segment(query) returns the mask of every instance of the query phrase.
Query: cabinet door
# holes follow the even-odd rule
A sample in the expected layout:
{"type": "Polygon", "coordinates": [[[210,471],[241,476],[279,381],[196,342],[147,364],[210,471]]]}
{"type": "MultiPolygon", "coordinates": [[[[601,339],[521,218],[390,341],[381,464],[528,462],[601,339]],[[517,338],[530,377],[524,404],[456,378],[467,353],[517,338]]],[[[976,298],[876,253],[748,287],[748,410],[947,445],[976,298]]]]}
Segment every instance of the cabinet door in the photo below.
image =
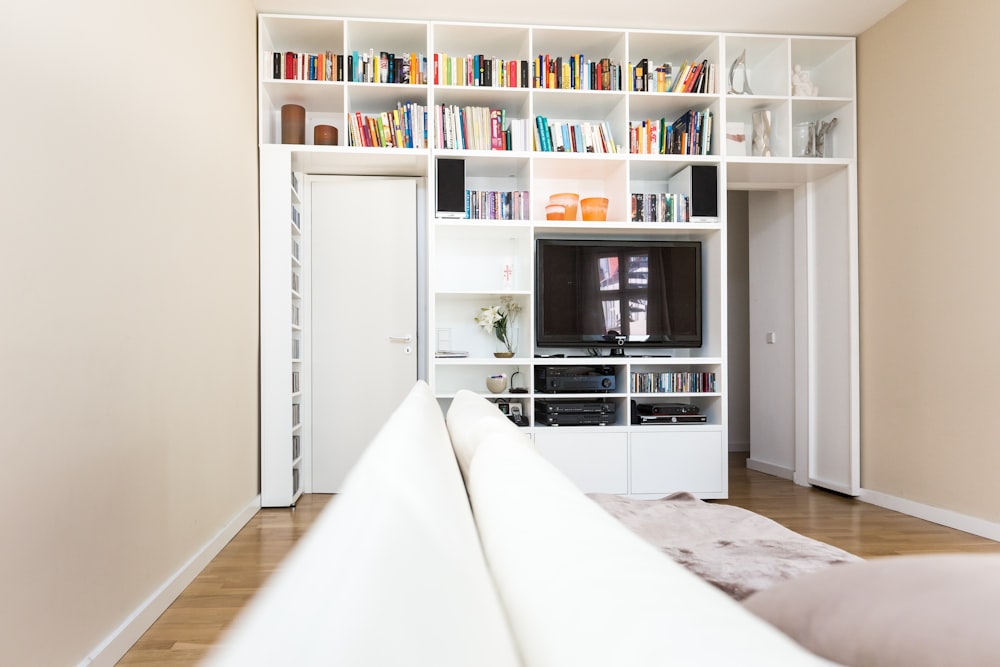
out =
{"type": "Polygon", "coordinates": [[[632,433],[630,437],[631,475],[630,494],[666,494],[683,491],[702,496],[720,497],[725,494],[725,444],[720,430],[693,429],[685,430],[671,427],[669,431],[662,429],[640,433],[632,433]]]}
{"type": "Polygon", "coordinates": [[[534,441],[541,454],[558,468],[585,493],[602,493],[627,494],[628,478],[628,434],[623,432],[582,432],[572,427],[551,427],[535,431],[534,441]]]}

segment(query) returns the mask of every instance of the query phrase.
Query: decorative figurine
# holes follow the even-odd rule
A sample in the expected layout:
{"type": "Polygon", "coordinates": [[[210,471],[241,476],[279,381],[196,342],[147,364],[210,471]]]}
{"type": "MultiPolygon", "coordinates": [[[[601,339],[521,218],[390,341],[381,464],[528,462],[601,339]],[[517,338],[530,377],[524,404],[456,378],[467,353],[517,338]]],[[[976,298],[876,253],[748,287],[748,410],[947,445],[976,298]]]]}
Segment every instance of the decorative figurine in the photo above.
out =
{"type": "Polygon", "coordinates": [[[729,94],[735,94],[752,95],[754,94],[750,87],[747,73],[746,62],[746,49],[744,49],[739,56],[731,65],[729,72],[729,94]],[[740,88],[736,88],[736,77],[740,76],[740,88]]]}
{"type": "Polygon", "coordinates": [[[818,95],[818,88],[811,81],[810,73],[801,69],[801,66],[796,64],[793,68],[793,73],[791,78],[792,90],[792,95],[799,97],[814,97],[818,95]]]}

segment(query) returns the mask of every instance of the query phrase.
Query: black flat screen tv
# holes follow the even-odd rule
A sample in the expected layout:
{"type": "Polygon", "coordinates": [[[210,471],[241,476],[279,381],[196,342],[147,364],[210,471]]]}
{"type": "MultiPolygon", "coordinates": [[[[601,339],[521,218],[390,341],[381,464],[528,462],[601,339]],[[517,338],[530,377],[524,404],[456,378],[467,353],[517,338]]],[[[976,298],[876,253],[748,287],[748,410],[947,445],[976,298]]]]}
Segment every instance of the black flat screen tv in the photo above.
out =
{"type": "Polygon", "coordinates": [[[702,263],[700,242],[667,240],[537,239],[536,243],[535,300],[536,342],[538,347],[613,348],[611,354],[624,354],[626,348],[694,348],[702,346],[702,263]]]}

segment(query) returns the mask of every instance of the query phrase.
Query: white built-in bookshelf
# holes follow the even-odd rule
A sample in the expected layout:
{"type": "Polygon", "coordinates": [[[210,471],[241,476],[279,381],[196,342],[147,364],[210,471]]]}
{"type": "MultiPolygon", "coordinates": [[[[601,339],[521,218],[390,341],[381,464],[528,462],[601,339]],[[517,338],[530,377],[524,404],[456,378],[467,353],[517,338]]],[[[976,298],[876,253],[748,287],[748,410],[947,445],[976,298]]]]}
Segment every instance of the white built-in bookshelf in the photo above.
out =
{"type": "Polygon", "coordinates": [[[585,490],[654,498],[681,489],[709,499],[727,496],[727,274],[726,193],[729,188],[802,187],[821,181],[834,207],[823,213],[829,224],[856,226],[855,44],[853,38],[761,35],[273,15],[259,16],[259,134],[261,169],[261,349],[262,493],[265,505],[291,505],[308,483],[308,289],[303,257],[285,249],[308,245],[308,233],[292,176],[319,173],[420,176],[428,185],[420,221],[426,236],[422,301],[427,323],[419,344],[427,379],[444,410],[459,389],[472,389],[500,403],[520,403],[536,446],[585,490]],[[553,237],[686,240],[702,242],[703,346],[671,350],[671,357],[541,358],[533,334],[535,241],[553,237]],[[617,389],[603,396],[617,405],[614,422],[604,426],[545,426],[534,419],[535,401],[546,398],[533,383],[538,365],[589,365],[597,361],[612,367],[617,389]],[[716,169],[718,215],[685,222],[641,222],[633,212],[633,194],[682,192],[683,173],[691,166],[716,169]],[[463,158],[467,190],[519,199],[506,220],[484,203],[473,218],[452,219],[435,216],[436,158],[463,158]],[[480,307],[498,304],[503,295],[521,304],[516,357],[495,358],[496,342],[472,321],[480,307]],[[545,205],[550,195],[565,192],[610,200],[606,222],[546,220],[545,205]],[[633,404],[668,400],[696,405],[707,418],[705,424],[633,425],[633,404]],[[821,157],[796,155],[795,134],[803,123],[828,123],[837,118],[821,157]],[[641,379],[668,373],[712,377],[709,391],[656,391],[641,379]],[[281,144],[281,106],[296,103],[306,108],[306,144],[281,144]],[[712,133],[685,145],[662,140],[667,128],[689,113],[712,133]],[[663,65],[670,62],[672,81],[677,81],[684,63],[705,64],[693,92],[668,92],[663,65]],[[771,156],[752,155],[751,138],[754,113],[769,111],[771,156]],[[538,118],[570,135],[570,150],[539,151],[538,118]],[[744,53],[746,72],[737,72],[753,94],[728,93],[730,65],[744,53]],[[312,146],[313,126],[331,124],[340,130],[337,146],[312,146]],[[521,392],[489,393],[484,378],[504,373],[521,392]],[[816,95],[793,95],[794,66],[809,74],[816,95]],[[542,80],[534,74],[545,61],[562,65],[542,80]],[[435,357],[442,342],[468,356],[435,357]],[[638,64],[650,75],[637,85],[632,77],[638,64]]]}

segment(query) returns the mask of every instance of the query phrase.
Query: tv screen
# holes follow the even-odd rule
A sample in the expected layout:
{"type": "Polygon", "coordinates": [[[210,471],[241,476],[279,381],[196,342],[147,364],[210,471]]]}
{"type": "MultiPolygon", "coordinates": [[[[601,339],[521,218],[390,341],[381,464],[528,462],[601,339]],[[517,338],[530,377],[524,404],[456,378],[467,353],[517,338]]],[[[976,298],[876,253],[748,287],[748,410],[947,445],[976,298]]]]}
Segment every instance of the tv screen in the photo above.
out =
{"type": "Polygon", "coordinates": [[[537,239],[536,244],[536,342],[539,347],[614,347],[690,348],[702,346],[702,297],[701,242],[679,241],[537,239]]]}

